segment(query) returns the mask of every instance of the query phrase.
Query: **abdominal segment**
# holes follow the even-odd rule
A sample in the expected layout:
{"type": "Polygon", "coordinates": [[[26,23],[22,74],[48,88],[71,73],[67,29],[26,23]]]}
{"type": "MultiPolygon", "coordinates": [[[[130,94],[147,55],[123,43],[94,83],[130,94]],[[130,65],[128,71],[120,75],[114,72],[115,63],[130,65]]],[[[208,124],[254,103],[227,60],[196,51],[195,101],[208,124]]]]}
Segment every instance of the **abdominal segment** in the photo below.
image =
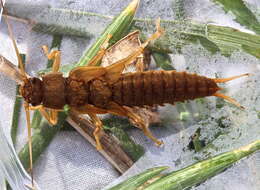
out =
{"type": "Polygon", "coordinates": [[[139,72],[135,73],[123,74],[118,81],[111,86],[112,96],[112,100],[120,105],[130,106],[137,106],[141,107],[146,105],[150,106],[155,105],[161,105],[167,103],[174,104],[174,102],[181,101],[190,100],[201,97],[210,96],[220,89],[215,82],[211,79],[203,76],[199,76],[195,74],[189,74],[185,72],[167,71],[147,71],[145,72],[139,72]]]}

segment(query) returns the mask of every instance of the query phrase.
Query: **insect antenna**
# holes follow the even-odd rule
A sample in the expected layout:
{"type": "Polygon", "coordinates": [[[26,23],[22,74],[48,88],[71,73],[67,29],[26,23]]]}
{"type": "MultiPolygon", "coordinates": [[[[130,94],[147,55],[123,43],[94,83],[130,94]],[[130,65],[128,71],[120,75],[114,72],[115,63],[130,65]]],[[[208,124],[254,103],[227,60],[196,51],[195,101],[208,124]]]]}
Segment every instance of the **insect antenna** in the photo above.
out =
{"type": "Polygon", "coordinates": [[[24,106],[26,114],[26,119],[28,134],[29,149],[30,165],[31,181],[32,189],[34,189],[33,173],[33,167],[32,152],[32,137],[31,130],[30,119],[30,115],[29,104],[26,102],[24,102],[24,106]]]}
{"type": "MultiPolygon", "coordinates": [[[[217,92],[212,95],[223,99],[224,99],[233,104],[242,109],[246,109],[244,107],[240,105],[237,101],[230,97],[220,93],[217,92]]],[[[214,79],[213,78],[214,82],[219,83],[223,83],[239,78],[246,76],[248,76],[251,74],[247,73],[245,74],[239,75],[227,78],[220,78],[214,79]]]]}
{"type": "MultiPolygon", "coordinates": [[[[4,7],[3,1],[1,0],[1,7],[3,10],[3,16],[5,21],[7,25],[9,35],[12,41],[13,45],[15,49],[16,54],[18,61],[20,72],[23,77],[24,82],[25,81],[29,79],[28,78],[23,65],[21,56],[20,55],[18,48],[13,35],[12,28],[8,21],[7,15],[7,11],[4,7]]],[[[29,105],[26,101],[24,104],[24,106],[26,114],[27,125],[28,135],[29,153],[30,159],[30,165],[31,181],[32,189],[34,189],[33,172],[32,154],[32,140],[31,133],[30,118],[29,105]]]]}

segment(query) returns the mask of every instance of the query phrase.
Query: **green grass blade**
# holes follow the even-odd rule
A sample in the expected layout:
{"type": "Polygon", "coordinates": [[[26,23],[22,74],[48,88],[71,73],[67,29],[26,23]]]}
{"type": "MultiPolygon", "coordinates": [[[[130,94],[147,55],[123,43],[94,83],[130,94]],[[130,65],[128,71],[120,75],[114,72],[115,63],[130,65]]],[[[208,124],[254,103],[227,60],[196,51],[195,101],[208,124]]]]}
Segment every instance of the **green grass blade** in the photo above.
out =
{"type": "Polygon", "coordinates": [[[255,152],[260,150],[260,140],[256,141],[243,147],[224,153],[203,161],[197,163],[180,170],[175,171],[160,179],[148,186],[145,190],[156,190],[160,189],[161,190],[184,189],[191,187],[195,185],[203,182],[209,178],[214,176],[223,171],[229,167],[237,161],[255,152]]]}
{"type": "Polygon", "coordinates": [[[212,0],[215,2],[223,6],[221,7],[227,12],[232,12],[235,17],[235,20],[242,25],[249,29],[253,31],[257,34],[260,34],[260,24],[257,19],[256,17],[251,11],[245,4],[243,0],[212,0]]]}
{"type": "MultiPolygon", "coordinates": [[[[70,72],[69,71],[76,67],[81,66],[87,65],[88,63],[97,53],[99,51],[102,44],[107,38],[110,33],[112,36],[109,43],[112,44],[121,39],[125,33],[126,34],[129,31],[132,25],[133,19],[139,4],[139,0],[134,0],[117,16],[116,16],[103,32],[97,39],[95,43],[88,49],[86,49],[80,59],[77,63],[73,64],[66,65],[61,67],[60,71],[66,75],[70,72]]],[[[82,16],[86,16],[84,12],[76,12],[73,14],[79,14],[82,16]]],[[[47,69],[46,70],[40,71],[39,74],[42,74],[47,72],[51,70],[47,69]]],[[[67,14],[68,11],[62,12],[65,10],[61,10],[62,14],[67,14]]],[[[65,32],[67,35],[66,30],[62,32],[65,32]]],[[[91,12],[90,14],[92,16],[93,16],[91,12]]],[[[109,19],[109,18],[104,17],[104,18],[109,19]]]]}
{"type": "Polygon", "coordinates": [[[150,169],[149,169],[142,173],[132,177],[121,183],[107,190],[135,190],[141,185],[150,179],[158,175],[163,171],[169,168],[167,167],[158,167],[150,169]]]}

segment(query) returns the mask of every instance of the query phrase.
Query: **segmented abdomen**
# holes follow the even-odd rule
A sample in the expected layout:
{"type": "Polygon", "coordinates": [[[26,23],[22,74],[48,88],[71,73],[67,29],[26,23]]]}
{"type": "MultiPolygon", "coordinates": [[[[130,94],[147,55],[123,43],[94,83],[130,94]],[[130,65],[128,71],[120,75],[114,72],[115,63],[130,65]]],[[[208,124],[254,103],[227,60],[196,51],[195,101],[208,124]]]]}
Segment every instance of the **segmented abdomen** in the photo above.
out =
{"type": "Polygon", "coordinates": [[[203,97],[213,95],[219,88],[213,79],[207,78],[203,76],[199,76],[195,74],[189,74],[185,72],[167,71],[145,71],[147,72],[142,72],[122,74],[122,75],[118,81],[112,85],[112,99],[116,102],[121,105],[132,106],[137,106],[152,105],[159,104],[168,103],[172,104],[177,101],[181,101],[203,97]]]}

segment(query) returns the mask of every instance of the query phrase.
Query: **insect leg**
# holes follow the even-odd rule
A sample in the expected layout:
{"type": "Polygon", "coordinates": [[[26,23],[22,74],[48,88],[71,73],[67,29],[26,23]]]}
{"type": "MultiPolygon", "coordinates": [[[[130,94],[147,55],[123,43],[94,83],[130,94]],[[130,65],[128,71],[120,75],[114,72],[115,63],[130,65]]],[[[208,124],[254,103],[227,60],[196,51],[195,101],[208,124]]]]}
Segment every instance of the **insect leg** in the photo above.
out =
{"type": "Polygon", "coordinates": [[[100,142],[100,137],[103,126],[102,122],[101,121],[96,115],[97,114],[103,114],[107,113],[107,110],[100,108],[94,106],[89,104],[86,104],[86,105],[79,107],[71,107],[71,110],[74,111],[79,114],[88,114],[92,121],[92,122],[96,127],[94,132],[93,133],[94,136],[96,141],[96,146],[97,150],[102,150],[102,146],[100,142]]]}
{"type": "Polygon", "coordinates": [[[44,118],[52,125],[56,125],[58,120],[58,112],[59,112],[58,110],[50,109],[49,110],[49,114],[48,112],[44,107],[43,105],[38,105],[40,106],[34,106],[36,107],[30,106],[29,105],[29,110],[39,110],[39,111],[44,118]]]}
{"type": "Polygon", "coordinates": [[[130,109],[129,109],[126,107],[121,106],[113,102],[111,102],[109,107],[108,108],[108,113],[117,114],[115,115],[125,116],[132,120],[133,123],[139,128],[143,130],[144,134],[158,145],[158,146],[163,144],[163,142],[158,140],[159,139],[155,138],[149,129],[149,126],[145,124],[145,123],[140,116],[136,114],[130,109]]]}
{"type": "Polygon", "coordinates": [[[53,125],[57,124],[58,120],[58,115],[59,111],[52,109],[51,108],[49,112],[50,112],[49,116],[50,114],[50,121],[51,121],[53,125]]]}
{"type": "Polygon", "coordinates": [[[39,108],[39,110],[42,115],[43,116],[44,116],[47,121],[52,125],[56,125],[57,123],[58,118],[57,115],[58,111],[52,110],[51,109],[49,114],[44,107],[40,107],[42,108],[39,108]]]}
{"type": "Polygon", "coordinates": [[[90,113],[87,114],[90,116],[92,122],[96,127],[93,133],[94,136],[96,141],[96,149],[98,150],[102,150],[102,146],[100,142],[100,137],[103,126],[102,121],[101,122],[100,118],[98,118],[96,114],[90,113]]]}
{"type": "Polygon", "coordinates": [[[106,50],[109,45],[109,40],[113,37],[111,36],[113,35],[109,34],[106,39],[101,46],[99,51],[98,52],[96,56],[95,56],[89,61],[88,66],[96,66],[101,59],[102,59],[106,52],[106,50]]]}
{"type": "Polygon", "coordinates": [[[141,72],[144,71],[144,64],[143,59],[144,61],[143,55],[142,55],[138,57],[136,63],[136,70],[137,72],[141,72]]]}
{"type": "Polygon", "coordinates": [[[30,118],[30,114],[29,105],[26,101],[24,104],[24,106],[26,114],[27,127],[28,133],[28,141],[29,149],[30,165],[31,179],[32,189],[34,189],[33,173],[33,167],[32,152],[32,136],[31,131],[30,118]]]}
{"type": "Polygon", "coordinates": [[[153,41],[159,38],[164,32],[164,31],[160,26],[160,19],[157,19],[156,22],[156,32],[151,36],[141,45],[143,49],[148,45],[150,41],[153,41]]]}
{"type": "Polygon", "coordinates": [[[60,67],[60,61],[61,63],[60,56],[61,56],[60,53],[61,55],[60,51],[56,50],[54,50],[49,53],[48,51],[48,47],[46,46],[42,46],[42,48],[44,52],[44,53],[49,60],[53,59],[54,60],[52,68],[53,73],[54,72],[58,72],[60,67]]]}

